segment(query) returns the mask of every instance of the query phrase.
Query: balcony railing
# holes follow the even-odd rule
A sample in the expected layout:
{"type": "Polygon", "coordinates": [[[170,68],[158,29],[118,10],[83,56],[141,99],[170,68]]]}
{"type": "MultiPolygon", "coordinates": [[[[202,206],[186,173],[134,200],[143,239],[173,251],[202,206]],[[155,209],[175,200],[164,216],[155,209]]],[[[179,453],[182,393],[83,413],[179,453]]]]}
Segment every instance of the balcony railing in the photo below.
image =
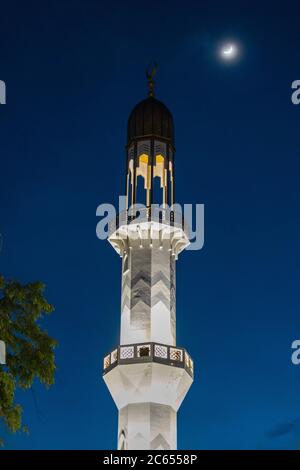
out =
{"type": "Polygon", "coordinates": [[[104,358],[103,373],[105,374],[118,365],[135,363],[156,362],[176,367],[184,368],[193,378],[194,370],[193,361],[185,349],[173,346],[150,342],[148,343],[144,343],[125,345],[119,346],[104,358]]]}
{"type": "Polygon", "coordinates": [[[109,236],[111,235],[122,226],[133,224],[139,224],[152,221],[162,224],[168,225],[172,227],[179,228],[183,230],[189,239],[189,228],[185,222],[182,214],[178,212],[172,210],[169,208],[156,207],[154,206],[152,207],[137,208],[133,210],[126,210],[120,213],[113,219],[109,222],[108,229],[109,236]]]}

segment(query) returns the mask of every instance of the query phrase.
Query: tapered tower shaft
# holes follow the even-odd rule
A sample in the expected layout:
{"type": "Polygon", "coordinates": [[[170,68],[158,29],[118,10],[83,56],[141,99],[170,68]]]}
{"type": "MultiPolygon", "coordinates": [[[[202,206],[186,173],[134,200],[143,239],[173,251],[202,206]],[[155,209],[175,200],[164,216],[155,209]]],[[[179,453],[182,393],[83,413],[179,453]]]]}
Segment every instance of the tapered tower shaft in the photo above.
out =
{"type": "Polygon", "coordinates": [[[118,438],[118,449],[177,449],[177,412],[193,380],[193,363],[188,353],[183,348],[176,346],[176,261],[180,252],[189,244],[188,234],[182,216],[167,205],[174,203],[174,139],[173,120],[170,112],[163,104],[154,98],[152,82],[150,96],[135,107],[129,118],[128,131],[126,185],[127,206],[124,213],[119,214],[109,227],[109,241],[122,258],[122,280],[120,345],[104,358],[104,379],[119,411],[118,438]],[[144,203],[143,207],[133,206],[137,203],[144,203]],[[153,203],[161,205],[155,208],[153,203]]]}

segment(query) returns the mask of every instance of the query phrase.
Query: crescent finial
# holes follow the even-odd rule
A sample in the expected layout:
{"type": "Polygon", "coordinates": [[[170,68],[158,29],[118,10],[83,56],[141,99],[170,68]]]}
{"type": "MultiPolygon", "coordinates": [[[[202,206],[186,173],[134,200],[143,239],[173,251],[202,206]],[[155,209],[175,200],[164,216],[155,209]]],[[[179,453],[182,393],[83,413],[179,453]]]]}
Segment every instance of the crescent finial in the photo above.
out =
{"type": "Polygon", "coordinates": [[[146,70],[146,77],[148,81],[148,96],[153,97],[154,95],[154,77],[156,74],[158,67],[157,63],[155,62],[151,62],[153,63],[150,63],[146,70]]]}

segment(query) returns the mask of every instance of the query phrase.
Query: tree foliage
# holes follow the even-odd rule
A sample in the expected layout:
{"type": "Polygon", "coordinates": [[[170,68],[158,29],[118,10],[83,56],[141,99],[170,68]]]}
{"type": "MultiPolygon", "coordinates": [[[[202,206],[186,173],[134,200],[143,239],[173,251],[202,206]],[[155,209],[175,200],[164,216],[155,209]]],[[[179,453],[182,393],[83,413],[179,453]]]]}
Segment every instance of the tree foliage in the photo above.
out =
{"type": "Polygon", "coordinates": [[[0,339],[6,343],[6,365],[0,365],[0,420],[14,433],[22,428],[22,409],[20,405],[15,403],[15,392],[17,388],[26,389],[31,387],[36,378],[47,387],[54,383],[55,363],[54,349],[56,345],[56,341],[48,335],[47,331],[40,329],[39,320],[45,315],[50,314],[53,310],[53,306],[48,303],[43,294],[44,286],[40,281],[23,285],[16,281],[7,281],[0,275],[0,339]]]}

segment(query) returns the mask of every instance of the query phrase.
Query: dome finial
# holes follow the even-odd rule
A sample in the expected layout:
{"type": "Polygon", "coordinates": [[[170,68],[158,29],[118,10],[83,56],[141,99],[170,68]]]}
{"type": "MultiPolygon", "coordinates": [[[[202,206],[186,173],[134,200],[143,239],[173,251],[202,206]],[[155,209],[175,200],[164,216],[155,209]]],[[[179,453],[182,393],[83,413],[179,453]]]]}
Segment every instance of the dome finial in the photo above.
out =
{"type": "Polygon", "coordinates": [[[146,70],[146,75],[148,82],[148,96],[150,97],[154,97],[154,77],[156,74],[158,66],[156,62],[151,62],[146,70]]]}

